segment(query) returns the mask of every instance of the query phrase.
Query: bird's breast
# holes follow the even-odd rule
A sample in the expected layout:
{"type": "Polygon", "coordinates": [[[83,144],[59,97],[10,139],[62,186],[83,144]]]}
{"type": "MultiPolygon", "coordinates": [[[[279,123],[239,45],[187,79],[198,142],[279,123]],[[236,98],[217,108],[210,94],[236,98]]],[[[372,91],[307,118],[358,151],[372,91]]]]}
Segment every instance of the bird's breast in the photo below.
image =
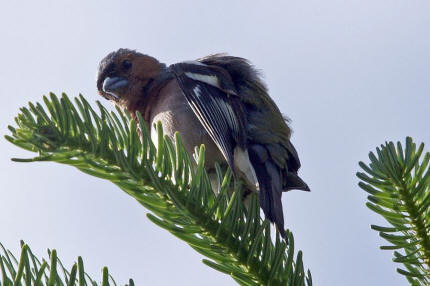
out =
{"type": "Polygon", "coordinates": [[[206,149],[205,157],[206,159],[205,164],[207,168],[212,168],[215,162],[225,163],[225,160],[218,148],[192,110],[178,85],[175,80],[172,80],[160,91],[155,101],[151,106],[150,112],[151,138],[157,146],[157,133],[153,125],[161,121],[163,128],[163,133],[171,138],[174,143],[174,135],[176,131],[180,133],[183,144],[190,157],[194,152],[195,146],[205,145],[206,149]]]}

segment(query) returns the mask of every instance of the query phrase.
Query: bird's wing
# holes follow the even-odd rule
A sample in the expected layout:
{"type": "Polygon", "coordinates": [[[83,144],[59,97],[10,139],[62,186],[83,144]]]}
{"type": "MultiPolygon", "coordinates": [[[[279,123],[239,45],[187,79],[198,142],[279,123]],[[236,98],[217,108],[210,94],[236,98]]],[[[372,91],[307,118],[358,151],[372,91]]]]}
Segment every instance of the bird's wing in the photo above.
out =
{"type": "Polygon", "coordinates": [[[192,109],[208,133],[214,141],[222,153],[232,170],[234,170],[234,148],[238,145],[245,149],[246,135],[246,131],[244,121],[246,117],[241,114],[243,112],[240,101],[236,93],[235,87],[229,75],[226,71],[219,67],[206,65],[196,61],[194,62],[185,62],[171,65],[170,68],[192,109]]]}

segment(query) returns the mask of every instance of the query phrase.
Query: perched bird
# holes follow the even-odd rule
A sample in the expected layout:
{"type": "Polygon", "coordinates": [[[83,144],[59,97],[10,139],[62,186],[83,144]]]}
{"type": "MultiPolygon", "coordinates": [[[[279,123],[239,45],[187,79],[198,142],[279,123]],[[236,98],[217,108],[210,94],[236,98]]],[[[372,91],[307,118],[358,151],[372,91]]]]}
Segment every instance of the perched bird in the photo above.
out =
{"type": "MultiPolygon", "coordinates": [[[[209,173],[215,162],[228,165],[236,177],[242,179],[248,190],[258,192],[260,205],[267,219],[274,223],[281,235],[285,238],[283,210],[281,200],[282,192],[294,189],[310,191],[309,187],[297,174],[300,164],[296,150],[290,141],[291,131],[285,118],[269,95],[265,85],[252,65],[245,59],[221,54],[213,55],[193,61],[182,62],[168,66],[150,56],[128,49],[120,49],[107,55],[100,63],[98,72],[97,87],[100,95],[126,109],[133,115],[139,110],[149,128],[158,121],[162,122],[164,133],[173,139],[176,131],[180,132],[187,153],[192,154],[196,145],[205,144],[206,150],[206,163],[209,173]]],[[[152,129],[150,137],[154,138],[155,133],[152,129]]]]}

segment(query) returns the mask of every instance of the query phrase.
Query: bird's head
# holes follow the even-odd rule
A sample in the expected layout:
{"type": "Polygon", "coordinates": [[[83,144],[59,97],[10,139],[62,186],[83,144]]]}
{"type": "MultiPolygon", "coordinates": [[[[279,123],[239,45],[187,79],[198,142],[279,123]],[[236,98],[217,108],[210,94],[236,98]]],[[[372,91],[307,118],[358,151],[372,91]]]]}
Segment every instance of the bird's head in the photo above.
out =
{"type": "Polygon", "coordinates": [[[100,63],[97,78],[97,88],[100,95],[107,99],[112,101],[116,104],[123,105],[127,105],[134,101],[141,99],[147,92],[153,81],[158,77],[162,65],[155,58],[127,49],[119,49],[118,51],[112,52],[105,57],[100,63]]]}

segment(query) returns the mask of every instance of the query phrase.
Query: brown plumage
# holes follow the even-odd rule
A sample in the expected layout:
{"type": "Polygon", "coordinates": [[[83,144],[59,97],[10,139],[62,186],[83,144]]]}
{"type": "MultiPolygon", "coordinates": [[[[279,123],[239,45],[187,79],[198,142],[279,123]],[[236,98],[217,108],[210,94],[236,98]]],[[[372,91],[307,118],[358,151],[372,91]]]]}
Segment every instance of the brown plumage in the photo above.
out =
{"type": "Polygon", "coordinates": [[[281,198],[282,192],[294,189],[309,191],[308,185],[296,174],[301,165],[296,151],[290,140],[291,130],[275,103],[268,94],[267,89],[256,71],[245,59],[223,55],[214,55],[194,61],[175,64],[168,67],[149,56],[128,49],[121,49],[106,56],[100,64],[97,85],[100,95],[129,110],[133,114],[139,110],[149,127],[158,121],[162,122],[164,133],[173,138],[176,131],[180,131],[187,153],[192,154],[195,146],[206,144],[206,165],[210,172],[216,162],[230,166],[237,178],[241,178],[249,190],[259,192],[259,202],[267,218],[275,223],[280,233],[285,237],[283,212],[281,198]]]}

